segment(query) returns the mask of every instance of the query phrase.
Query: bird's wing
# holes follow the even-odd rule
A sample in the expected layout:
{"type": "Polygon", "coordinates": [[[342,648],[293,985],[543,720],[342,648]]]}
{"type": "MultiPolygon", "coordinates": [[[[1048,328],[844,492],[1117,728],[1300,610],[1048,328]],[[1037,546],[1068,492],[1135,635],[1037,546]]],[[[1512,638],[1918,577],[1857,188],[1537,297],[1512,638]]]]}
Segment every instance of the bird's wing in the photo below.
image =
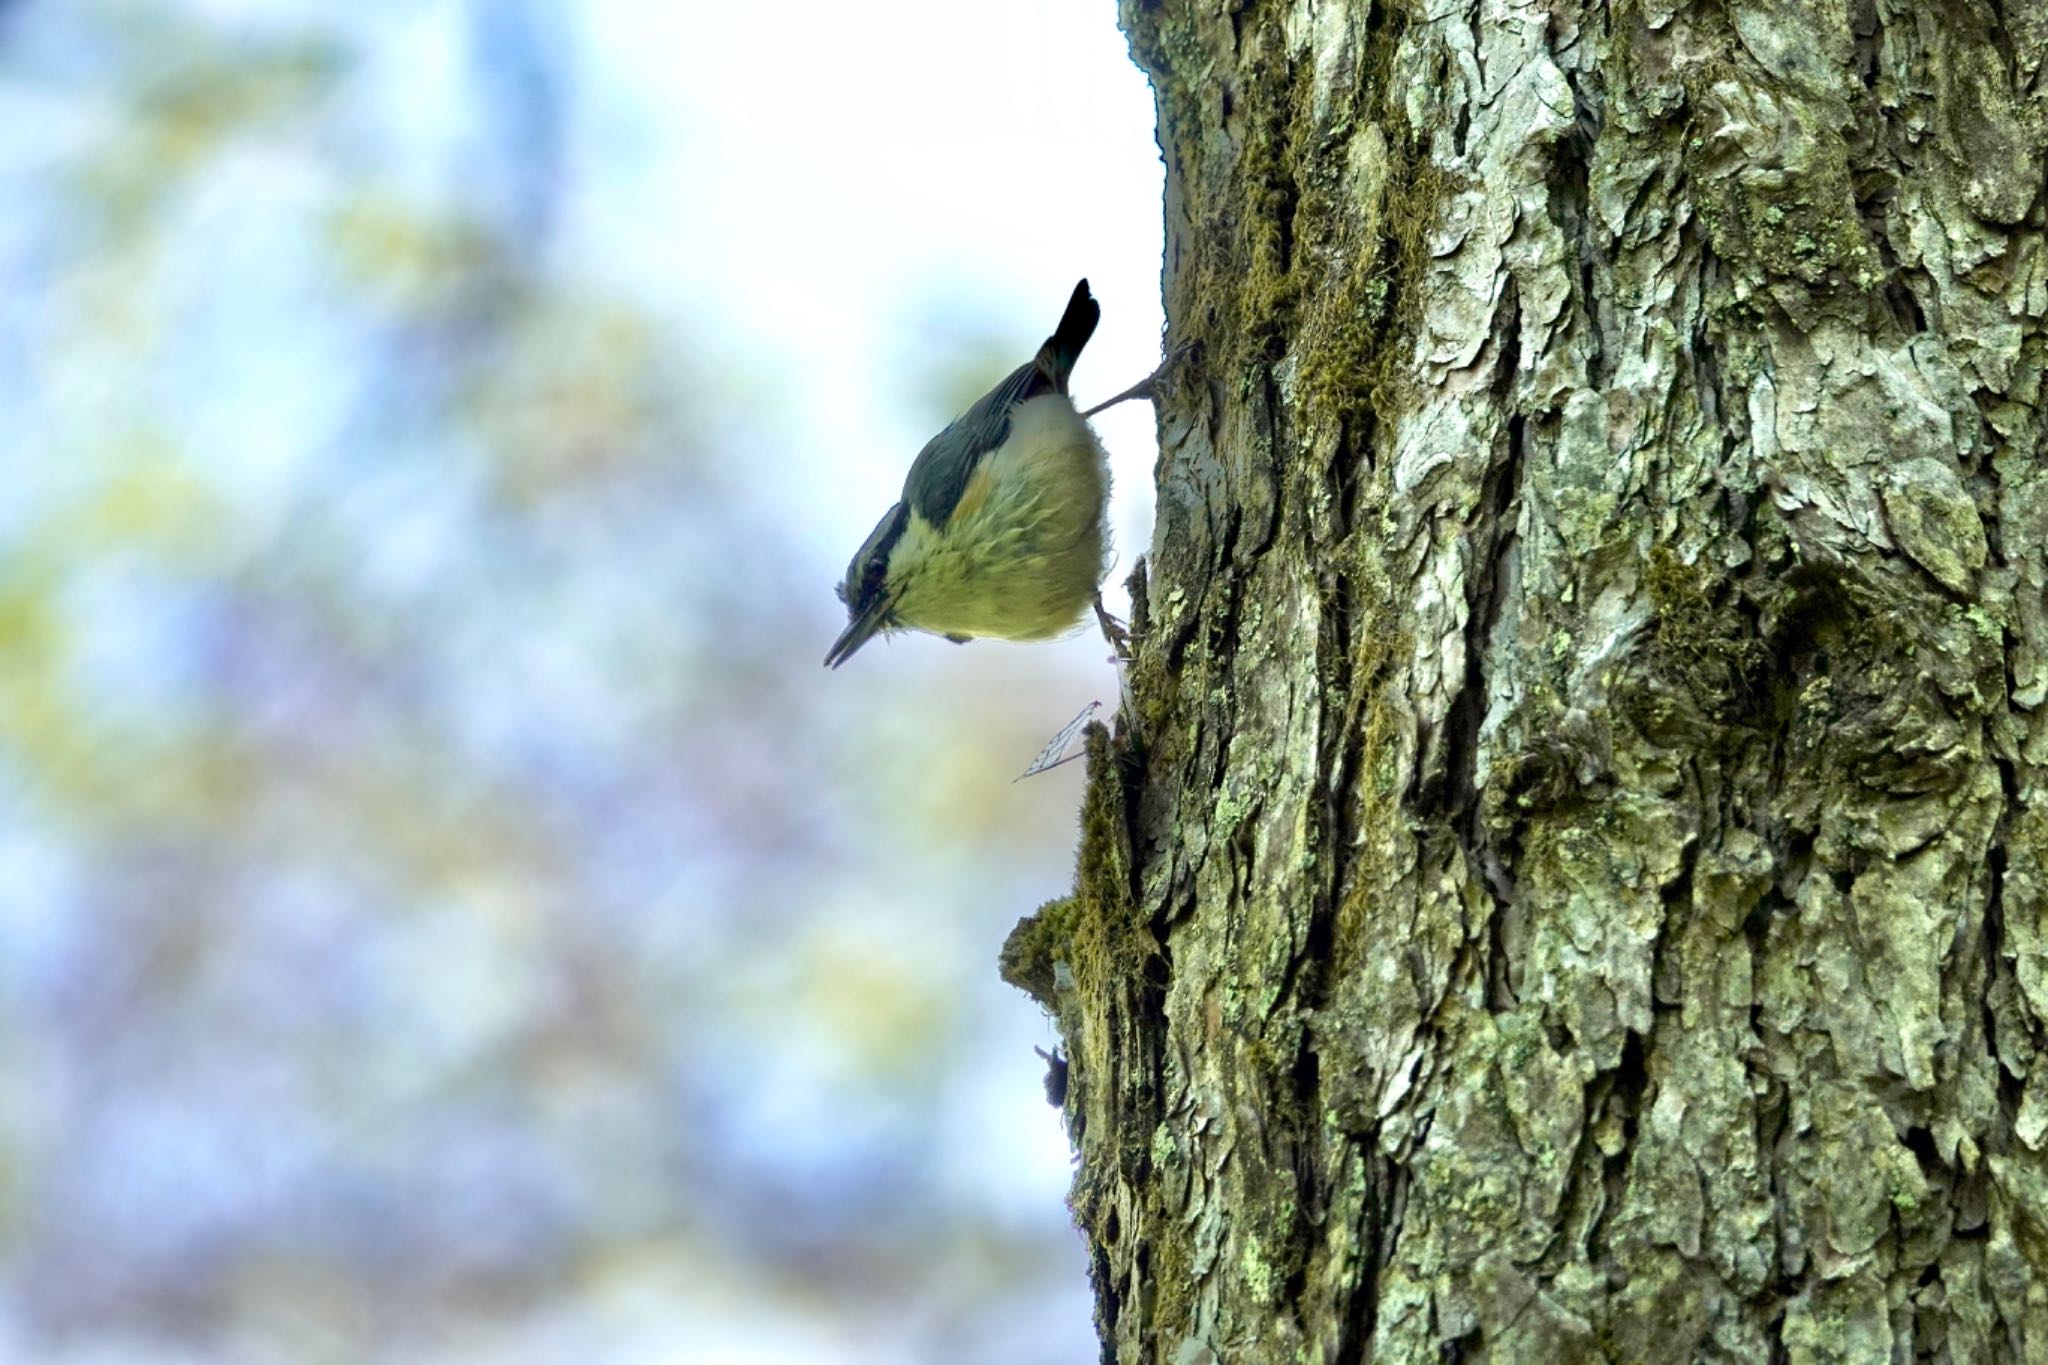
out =
{"type": "Polygon", "coordinates": [[[1055,388],[1035,362],[1019,367],[966,412],[929,441],[912,464],[905,481],[903,499],[922,519],[935,526],[944,526],[961,497],[973,472],[985,455],[1000,446],[1008,434],[1011,411],[1019,404],[1055,388]]]}
{"type": "Polygon", "coordinates": [[[1084,279],[1078,283],[1053,334],[1046,339],[1033,361],[1015,370],[971,408],[926,444],[906,477],[903,501],[933,526],[943,525],[950,517],[981,459],[1006,439],[1013,408],[1044,393],[1066,394],[1070,371],[1100,319],[1100,309],[1084,279]]]}

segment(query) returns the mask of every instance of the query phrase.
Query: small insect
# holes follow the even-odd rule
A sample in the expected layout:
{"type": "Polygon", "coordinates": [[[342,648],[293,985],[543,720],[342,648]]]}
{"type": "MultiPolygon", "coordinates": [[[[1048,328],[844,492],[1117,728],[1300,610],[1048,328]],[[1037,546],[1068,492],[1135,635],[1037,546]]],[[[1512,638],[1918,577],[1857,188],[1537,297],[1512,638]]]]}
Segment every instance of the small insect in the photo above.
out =
{"type": "Polygon", "coordinates": [[[1080,755],[1063,756],[1074,739],[1102,704],[1098,699],[1089,703],[1044,746],[1028,768],[1012,782],[1017,782],[1070,761],[1080,755]]]}

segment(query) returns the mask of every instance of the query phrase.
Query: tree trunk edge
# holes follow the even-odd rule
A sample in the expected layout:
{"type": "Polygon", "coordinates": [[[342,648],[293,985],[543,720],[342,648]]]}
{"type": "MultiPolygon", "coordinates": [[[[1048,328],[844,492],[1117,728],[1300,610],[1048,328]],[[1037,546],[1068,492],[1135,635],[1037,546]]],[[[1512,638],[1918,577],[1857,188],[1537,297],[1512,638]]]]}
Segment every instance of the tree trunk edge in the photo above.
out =
{"type": "Polygon", "coordinates": [[[1128,710],[1090,735],[1076,891],[1019,924],[1003,972],[1055,1013],[1070,1061],[1064,1101],[1107,1361],[2048,1359],[2048,1086],[2030,1074],[2048,1013],[2048,903],[2036,709],[2048,690],[2048,508],[2039,407],[2048,299],[2042,196],[2048,13],[1955,3],[1315,4],[1123,3],[1123,25],[1156,90],[1166,171],[1168,343],[1195,346],[1194,372],[1160,402],[1159,515],[1128,710]]]}

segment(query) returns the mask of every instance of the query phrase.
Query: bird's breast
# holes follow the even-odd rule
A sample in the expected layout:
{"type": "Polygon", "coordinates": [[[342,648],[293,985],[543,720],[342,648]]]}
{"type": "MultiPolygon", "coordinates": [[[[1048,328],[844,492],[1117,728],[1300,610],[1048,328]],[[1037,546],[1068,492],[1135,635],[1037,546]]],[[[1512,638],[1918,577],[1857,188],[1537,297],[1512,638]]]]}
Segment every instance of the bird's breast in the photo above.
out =
{"type": "Polygon", "coordinates": [[[982,457],[943,527],[914,515],[895,556],[898,618],[908,625],[937,633],[1022,639],[1044,639],[1071,629],[1093,596],[1105,566],[1107,549],[1104,521],[1108,482],[1106,457],[1091,428],[1063,395],[1043,394],[1016,407],[1003,443],[982,457]]]}

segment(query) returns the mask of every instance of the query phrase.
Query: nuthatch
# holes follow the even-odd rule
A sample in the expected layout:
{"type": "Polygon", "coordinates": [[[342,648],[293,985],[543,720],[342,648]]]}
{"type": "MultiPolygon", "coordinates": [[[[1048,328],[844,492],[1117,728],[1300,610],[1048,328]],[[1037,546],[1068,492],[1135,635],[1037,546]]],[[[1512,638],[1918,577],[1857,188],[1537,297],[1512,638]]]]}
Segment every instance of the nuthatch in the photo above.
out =
{"type": "Polygon", "coordinates": [[[1126,397],[1149,396],[1150,380],[1083,414],[1068,397],[1068,382],[1077,358],[1097,326],[1101,311],[1084,279],[1077,285],[1056,328],[1029,363],[1021,366],[925,445],[908,472],[901,498],[882,518],[853,558],[838,593],[851,618],[824,660],[835,669],[878,632],[918,629],[962,643],[977,636],[1031,641],[1052,638],[1072,628],[1092,601],[1107,564],[1105,516],[1109,482],[1106,455],[1085,418],[1126,397]]]}

